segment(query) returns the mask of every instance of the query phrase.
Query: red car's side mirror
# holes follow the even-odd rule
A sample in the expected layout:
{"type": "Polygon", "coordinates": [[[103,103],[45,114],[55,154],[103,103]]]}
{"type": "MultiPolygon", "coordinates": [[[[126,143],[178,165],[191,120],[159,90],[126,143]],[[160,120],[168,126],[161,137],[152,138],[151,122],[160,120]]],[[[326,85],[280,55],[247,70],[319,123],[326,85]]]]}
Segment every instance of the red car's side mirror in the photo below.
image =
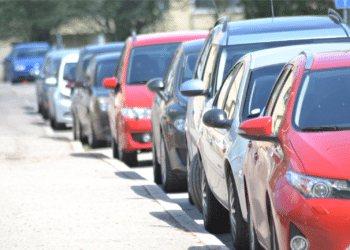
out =
{"type": "Polygon", "coordinates": [[[238,134],[243,137],[250,140],[271,141],[278,141],[278,137],[270,135],[272,134],[272,117],[260,117],[254,119],[248,120],[242,123],[239,127],[239,129],[238,134]]]}
{"type": "Polygon", "coordinates": [[[118,84],[118,81],[116,77],[107,77],[109,78],[105,78],[103,81],[103,86],[106,88],[116,88],[118,84]]]}

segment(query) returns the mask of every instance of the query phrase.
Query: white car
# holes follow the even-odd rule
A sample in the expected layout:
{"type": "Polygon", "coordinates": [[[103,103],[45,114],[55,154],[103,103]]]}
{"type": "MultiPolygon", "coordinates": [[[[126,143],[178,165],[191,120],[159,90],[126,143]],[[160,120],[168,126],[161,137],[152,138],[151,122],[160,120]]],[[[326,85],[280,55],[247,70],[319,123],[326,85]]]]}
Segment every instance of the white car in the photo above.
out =
{"type": "Polygon", "coordinates": [[[57,77],[53,77],[50,79],[46,79],[45,84],[48,84],[52,86],[48,91],[49,113],[49,117],[51,126],[55,129],[60,129],[64,128],[68,126],[72,126],[71,101],[71,89],[67,86],[68,82],[64,78],[64,76],[74,76],[75,67],[79,57],[79,50],[72,50],[72,52],[62,57],[60,63],[57,74],[57,77]]]}

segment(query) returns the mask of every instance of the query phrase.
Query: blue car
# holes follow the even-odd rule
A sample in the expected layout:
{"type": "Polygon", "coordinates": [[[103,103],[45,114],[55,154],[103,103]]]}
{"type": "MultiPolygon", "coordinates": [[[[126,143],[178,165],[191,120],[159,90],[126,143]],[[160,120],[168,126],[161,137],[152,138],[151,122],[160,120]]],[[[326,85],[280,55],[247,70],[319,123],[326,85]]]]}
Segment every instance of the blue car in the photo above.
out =
{"type": "Polygon", "coordinates": [[[24,43],[15,45],[10,55],[5,58],[4,63],[4,76],[5,80],[14,83],[14,82],[29,81],[35,81],[36,72],[38,72],[41,65],[44,59],[46,53],[50,50],[51,46],[46,42],[36,42],[34,43],[24,43]]]}

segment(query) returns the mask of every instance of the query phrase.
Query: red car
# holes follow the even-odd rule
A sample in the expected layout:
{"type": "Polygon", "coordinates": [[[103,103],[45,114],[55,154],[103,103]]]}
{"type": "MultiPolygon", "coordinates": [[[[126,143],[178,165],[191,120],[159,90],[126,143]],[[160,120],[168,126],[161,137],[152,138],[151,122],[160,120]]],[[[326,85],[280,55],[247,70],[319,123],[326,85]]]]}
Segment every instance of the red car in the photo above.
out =
{"type": "Polygon", "coordinates": [[[159,33],[143,35],[129,37],[126,41],[115,72],[115,77],[104,79],[104,87],[110,88],[109,109],[109,117],[112,140],[113,157],[118,158],[125,163],[131,166],[137,165],[137,151],[142,150],[151,150],[152,146],[151,110],[154,96],[155,94],[146,88],[146,82],[151,79],[156,78],[163,78],[170,62],[177,48],[181,42],[186,41],[205,38],[209,32],[203,31],[192,31],[190,32],[179,32],[159,33]]]}
{"type": "Polygon", "coordinates": [[[245,190],[247,198],[250,247],[255,250],[260,243],[265,249],[302,249],[317,250],[322,249],[343,250],[350,249],[350,103],[350,51],[334,51],[319,53],[302,53],[284,67],[275,85],[268,102],[263,116],[241,123],[238,134],[250,140],[244,164],[245,190]]]}

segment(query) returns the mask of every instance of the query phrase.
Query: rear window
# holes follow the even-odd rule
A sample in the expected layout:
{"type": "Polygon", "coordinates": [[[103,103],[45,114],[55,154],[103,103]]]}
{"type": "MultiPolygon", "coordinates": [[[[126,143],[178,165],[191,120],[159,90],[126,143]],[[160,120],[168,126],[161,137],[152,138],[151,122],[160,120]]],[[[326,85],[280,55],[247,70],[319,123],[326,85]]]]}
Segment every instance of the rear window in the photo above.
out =
{"type": "Polygon", "coordinates": [[[105,61],[98,63],[96,70],[95,77],[95,81],[94,86],[97,87],[102,87],[102,83],[104,78],[110,77],[113,76],[115,71],[118,60],[116,58],[115,60],[111,60],[105,61]]]}
{"type": "Polygon", "coordinates": [[[169,65],[172,58],[179,44],[180,43],[168,43],[162,44],[135,47],[131,50],[130,55],[130,60],[128,64],[128,70],[126,82],[128,84],[145,84],[149,80],[153,78],[163,78],[169,65]]]}

